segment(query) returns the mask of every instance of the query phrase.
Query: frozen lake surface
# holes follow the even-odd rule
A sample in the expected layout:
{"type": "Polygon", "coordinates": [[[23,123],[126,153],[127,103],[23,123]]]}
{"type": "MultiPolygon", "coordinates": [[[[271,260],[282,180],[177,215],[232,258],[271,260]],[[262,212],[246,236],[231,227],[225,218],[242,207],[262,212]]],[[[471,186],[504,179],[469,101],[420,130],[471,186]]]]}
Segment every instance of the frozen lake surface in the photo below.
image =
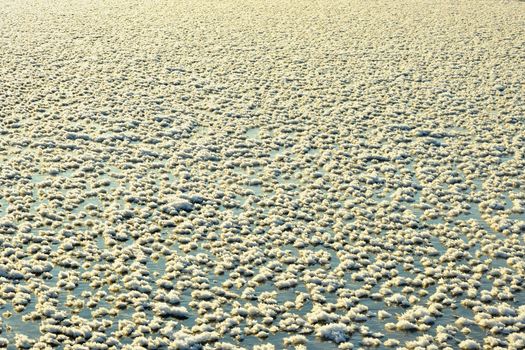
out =
{"type": "Polygon", "coordinates": [[[17,0],[0,2],[0,349],[255,349],[525,349],[525,90],[525,2],[516,1],[230,1],[17,0]]]}

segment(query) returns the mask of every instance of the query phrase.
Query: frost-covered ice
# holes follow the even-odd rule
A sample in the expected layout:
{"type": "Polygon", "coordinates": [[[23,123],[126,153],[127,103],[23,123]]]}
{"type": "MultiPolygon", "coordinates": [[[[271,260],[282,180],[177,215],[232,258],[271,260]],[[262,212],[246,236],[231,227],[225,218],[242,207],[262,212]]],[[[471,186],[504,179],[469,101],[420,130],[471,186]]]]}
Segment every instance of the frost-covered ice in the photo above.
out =
{"type": "Polygon", "coordinates": [[[417,349],[523,349],[525,345],[525,101],[525,3],[515,0],[479,1],[258,1],[19,0],[0,3],[0,349],[329,349],[390,348],[417,349]]]}

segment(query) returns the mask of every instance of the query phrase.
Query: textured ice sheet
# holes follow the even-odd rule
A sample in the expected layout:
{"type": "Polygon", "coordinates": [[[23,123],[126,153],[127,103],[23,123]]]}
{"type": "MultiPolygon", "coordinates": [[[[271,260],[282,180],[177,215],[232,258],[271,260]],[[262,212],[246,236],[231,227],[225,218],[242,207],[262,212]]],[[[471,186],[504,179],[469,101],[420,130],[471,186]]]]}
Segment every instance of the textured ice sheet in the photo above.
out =
{"type": "Polygon", "coordinates": [[[524,348],[525,119],[524,114],[525,3],[517,1],[86,1],[16,1],[0,1],[0,347],[44,349],[281,349],[424,348],[433,349],[524,348]]]}

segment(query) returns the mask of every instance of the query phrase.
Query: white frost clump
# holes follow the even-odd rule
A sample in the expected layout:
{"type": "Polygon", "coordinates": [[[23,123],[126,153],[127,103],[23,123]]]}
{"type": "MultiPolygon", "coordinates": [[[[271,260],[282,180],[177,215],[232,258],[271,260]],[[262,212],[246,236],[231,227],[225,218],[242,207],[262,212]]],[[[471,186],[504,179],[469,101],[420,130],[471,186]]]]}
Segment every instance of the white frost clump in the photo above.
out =
{"type": "Polygon", "coordinates": [[[465,350],[476,350],[481,349],[480,345],[476,342],[474,340],[468,339],[459,343],[459,345],[460,349],[465,350]]]}
{"type": "Polygon", "coordinates": [[[325,311],[320,307],[318,306],[314,306],[312,310],[307,315],[307,319],[311,324],[322,323],[326,323],[333,322],[338,320],[338,315],[333,313],[329,313],[325,311]]]}
{"type": "Polygon", "coordinates": [[[352,330],[348,325],[341,323],[333,323],[335,324],[330,324],[322,326],[317,329],[317,336],[323,339],[332,341],[336,343],[340,343],[348,341],[350,337],[352,330]]]}
{"type": "Polygon", "coordinates": [[[34,343],[35,342],[31,340],[26,336],[22,334],[18,334],[16,335],[15,336],[15,344],[18,349],[27,349],[31,348],[34,343]]]}
{"type": "Polygon", "coordinates": [[[306,344],[307,340],[307,339],[305,336],[301,335],[294,335],[283,339],[283,341],[284,345],[288,346],[293,345],[299,345],[306,344]]]}
{"type": "Polygon", "coordinates": [[[166,214],[170,214],[173,215],[182,210],[183,211],[189,211],[193,210],[193,205],[190,201],[183,199],[177,199],[162,207],[162,211],[166,213],[166,214]]]}
{"type": "Polygon", "coordinates": [[[378,318],[381,320],[391,317],[392,317],[392,315],[386,311],[382,310],[379,310],[377,314],[378,318]]]}
{"type": "Polygon", "coordinates": [[[183,329],[173,334],[174,341],[170,344],[170,348],[180,350],[195,350],[202,349],[202,345],[208,343],[216,341],[219,339],[219,334],[216,332],[203,332],[195,335],[189,334],[187,329],[183,329]]]}
{"type": "Polygon", "coordinates": [[[166,303],[157,303],[154,307],[154,312],[157,316],[164,317],[174,317],[179,319],[183,319],[188,318],[190,314],[189,313],[185,307],[178,307],[170,305],[166,303]]]}
{"type": "Polygon", "coordinates": [[[405,307],[410,306],[410,304],[406,297],[402,294],[396,293],[389,297],[385,298],[385,301],[386,305],[393,306],[401,306],[405,307]]]}
{"type": "Polygon", "coordinates": [[[205,345],[204,349],[207,350],[245,350],[245,348],[242,348],[229,343],[219,342],[215,343],[214,342],[213,346],[209,345],[210,344],[205,345]]]}
{"type": "Polygon", "coordinates": [[[396,327],[398,330],[407,331],[413,331],[418,329],[418,327],[414,324],[408,321],[404,320],[399,320],[396,325],[396,327]]]}
{"type": "Polygon", "coordinates": [[[399,345],[401,343],[396,339],[389,339],[383,342],[384,346],[389,347],[395,347],[399,345]]]}
{"type": "Polygon", "coordinates": [[[525,348],[525,333],[513,333],[507,337],[507,339],[512,347],[513,348],[517,349],[521,349],[525,348]]]}
{"type": "Polygon", "coordinates": [[[255,345],[253,348],[253,350],[275,350],[275,346],[271,344],[264,344],[262,345],[255,345]]]}
{"type": "Polygon", "coordinates": [[[298,284],[297,279],[291,278],[289,279],[277,281],[275,282],[275,286],[279,289],[286,289],[294,287],[298,284]]]}

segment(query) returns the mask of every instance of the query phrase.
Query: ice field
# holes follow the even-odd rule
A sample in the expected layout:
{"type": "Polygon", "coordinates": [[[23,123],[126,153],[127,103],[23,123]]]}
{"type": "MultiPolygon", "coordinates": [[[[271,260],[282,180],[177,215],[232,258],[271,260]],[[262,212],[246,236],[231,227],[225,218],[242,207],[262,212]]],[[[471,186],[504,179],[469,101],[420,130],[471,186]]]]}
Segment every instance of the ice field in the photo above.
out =
{"type": "Polygon", "coordinates": [[[118,350],[165,349],[525,349],[525,2],[514,0],[373,1],[247,0],[1,0],[0,5],[0,349],[118,350]]]}

